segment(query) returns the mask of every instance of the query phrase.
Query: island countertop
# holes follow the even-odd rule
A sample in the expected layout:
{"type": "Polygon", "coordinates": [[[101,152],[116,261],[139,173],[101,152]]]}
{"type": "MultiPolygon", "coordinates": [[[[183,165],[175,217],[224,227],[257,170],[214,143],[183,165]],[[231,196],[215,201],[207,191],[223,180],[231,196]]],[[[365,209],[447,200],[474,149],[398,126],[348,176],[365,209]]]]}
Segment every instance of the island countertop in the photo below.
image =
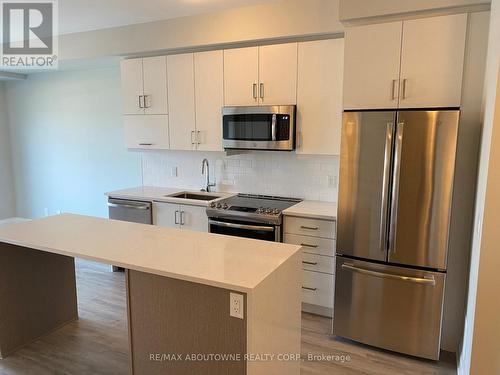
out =
{"type": "Polygon", "coordinates": [[[288,259],[300,250],[300,246],[220,235],[167,228],[71,214],[62,214],[32,221],[0,227],[0,242],[16,245],[53,253],[111,264],[128,269],[243,292],[250,292],[284,263],[288,259]]]}

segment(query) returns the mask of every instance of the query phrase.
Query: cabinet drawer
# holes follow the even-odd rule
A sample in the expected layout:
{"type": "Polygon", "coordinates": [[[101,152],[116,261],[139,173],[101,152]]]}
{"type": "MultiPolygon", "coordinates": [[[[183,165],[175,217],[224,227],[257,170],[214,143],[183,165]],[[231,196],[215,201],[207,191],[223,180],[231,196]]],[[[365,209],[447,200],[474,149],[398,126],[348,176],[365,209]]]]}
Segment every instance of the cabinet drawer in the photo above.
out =
{"type": "Polygon", "coordinates": [[[334,276],[332,275],[304,270],[302,272],[302,302],[325,307],[333,308],[333,290],[334,276]]]}
{"type": "Polygon", "coordinates": [[[316,237],[306,236],[286,233],[285,236],[284,242],[287,243],[303,246],[303,252],[321,255],[334,256],[335,252],[335,240],[316,237]]]}
{"type": "Polygon", "coordinates": [[[302,252],[302,269],[306,270],[325,273],[332,274],[334,273],[334,258],[332,257],[313,254],[305,253],[307,252],[302,252]]]}
{"type": "Polygon", "coordinates": [[[333,221],[313,219],[293,217],[285,217],[285,233],[297,234],[327,238],[334,239],[335,237],[335,222],[333,221]]]}

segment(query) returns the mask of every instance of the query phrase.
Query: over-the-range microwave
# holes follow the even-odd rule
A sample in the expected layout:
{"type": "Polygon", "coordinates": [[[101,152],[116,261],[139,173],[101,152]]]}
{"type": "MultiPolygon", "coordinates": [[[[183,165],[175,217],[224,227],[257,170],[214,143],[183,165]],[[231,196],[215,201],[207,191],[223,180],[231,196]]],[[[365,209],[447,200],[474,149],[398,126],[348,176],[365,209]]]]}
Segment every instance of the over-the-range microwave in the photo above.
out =
{"type": "Polygon", "coordinates": [[[222,145],[225,150],[268,150],[291,151],[295,149],[295,119],[296,105],[277,105],[275,106],[253,106],[231,107],[223,107],[222,112],[222,145]]]}

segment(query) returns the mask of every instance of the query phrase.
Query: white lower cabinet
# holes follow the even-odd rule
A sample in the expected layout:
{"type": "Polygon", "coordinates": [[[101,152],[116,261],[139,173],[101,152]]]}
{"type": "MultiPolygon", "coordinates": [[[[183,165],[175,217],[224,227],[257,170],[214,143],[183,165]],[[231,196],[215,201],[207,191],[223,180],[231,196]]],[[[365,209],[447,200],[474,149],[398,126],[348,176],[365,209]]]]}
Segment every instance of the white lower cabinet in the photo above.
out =
{"type": "Polygon", "coordinates": [[[335,231],[336,225],[335,221],[286,216],[284,222],[284,242],[302,246],[302,310],[308,312],[333,317],[334,288],[335,252],[335,231]]]}
{"type": "Polygon", "coordinates": [[[206,207],[202,206],[180,205],[175,203],[153,202],[153,224],[160,226],[204,232],[208,232],[208,218],[206,214],[206,207]]]}

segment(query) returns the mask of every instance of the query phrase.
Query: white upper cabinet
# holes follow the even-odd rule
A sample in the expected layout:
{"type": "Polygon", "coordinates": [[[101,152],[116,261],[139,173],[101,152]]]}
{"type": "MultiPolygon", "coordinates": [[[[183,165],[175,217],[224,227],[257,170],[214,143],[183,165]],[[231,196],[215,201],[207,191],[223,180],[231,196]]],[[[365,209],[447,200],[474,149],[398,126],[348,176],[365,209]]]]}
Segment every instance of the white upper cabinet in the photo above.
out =
{"type": "Polygon", "coordinates": [[[224,80],[225,106],[235,106],[258,105],[258,77],[259,47],[249,47],[236,49],[224,50],[224,80]]]}
{"type": "Polygon", "coordinates": [[[342,121],[342,86],[344,55],[344,39],[331,39],[326,40],[298,43],[298,78],[297,101],[297,129],[298,139],[296,152],[300,154],[315,154],[338,155],[340,151],[340,133],[342,121]]]}
{"type": "Polygon", "coordinates": [[[226,50],[224,52],[224,86],[225,98],[224,105],[229,106],[264,105],[291,105],[296,104],[297,64],[297,43],[282,44],[226,50]]]}
{"type": "Polygon", "coordinates": [[[170,139],[170,148],[174,150],[189,150],[196,149],[195,107],[194,68],[194,56],[192,52],[187,54],[171,55],[167,56],[168,86],[169,123],[170,139]]]}
{"type": "Polygon", "coordinates": [[[344,109],[375,109],[445,107],[460,107],[461,100],[462,77],[467,24],[467,14],[459,14],[348,28],[346,32],[344,90],[344,109]]]}
{"type": "Polygon", "coordinates": [[[400,108],[435,107],[459,107],[461,103],[461,92],[467,22],[467,14],[457,14],[459,15],[443,16],[405,21],[403,25],[403,35],[401,69],[401,81],[400,108]]]}
{"type": "Polygon", "coordinates": [[[209,151],[222,151],[221,131],[222,127],[221,111],[223,104],[224,97],[223,62],[223,51],[214,51],[194,53],[195,95],[196,121],[196,141],[198,150],[209,151]]]}
{"type": "Polygon", "coordinates": [[[259,102],[263,105],[291,105],[296,104],[297,100],[297,43],[286,43],[288,44],[270,45],[259,47],[259,102]]]}
{"type": "Polygon", "coordinates": [[[158,57],[122,60],[121,65],[121,74],[123,105],[123,114],[128,115],[151,114],[167,114],[167,82],[166,59],[163,55],[163,57],[158,57]]]}
{"type": "Polygon", "coordinates": [[[168,119],[168,115],[141,115],[143,116],[132,115],[124,116],[124,135],[125,143],[127,148],[147,149],[169,149],[168,119]]]}
{"type": "Polygon", "coordinates": [[[167,76],[166,57],[165,56],[146,58],[143,59],[144,98],[145,114],[164,114],[168,113],[167,98],[167,76]]]}
{"type": "Polygon", "coordinates": [[[398,108],[398,85],[400,61],[402,21],[388,23],[346,28],[345,37],[344,91],[344,109],[383,109],[398,108]]]}
{"type": "Polygon", "coordinates": [[[123,111],[124,114],[144,114],[144,109],[142,104],[142,96],[144,95],[143,84],[143,80],[142,59],[121,60],[121,81],[122,89],[123,111]],[[140,99],[141,103],[138,103],[140,99]]]}

